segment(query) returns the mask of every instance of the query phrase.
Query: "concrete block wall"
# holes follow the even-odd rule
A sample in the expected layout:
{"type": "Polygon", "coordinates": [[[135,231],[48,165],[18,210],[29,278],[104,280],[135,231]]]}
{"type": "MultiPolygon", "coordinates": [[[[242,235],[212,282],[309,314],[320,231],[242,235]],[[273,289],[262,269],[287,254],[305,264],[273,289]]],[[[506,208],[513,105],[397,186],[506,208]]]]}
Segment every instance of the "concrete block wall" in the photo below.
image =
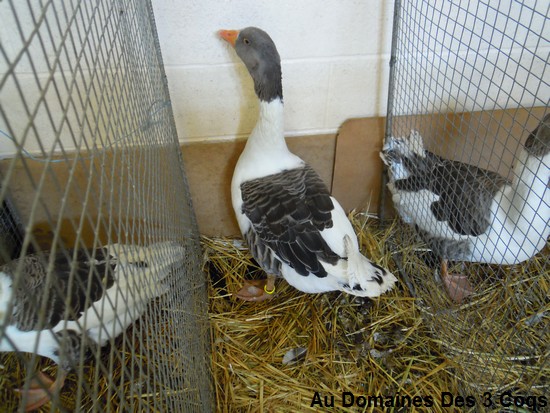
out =
{"type": "MultiPolygon", "coordinates": [[[[183,142],[197,140],[246,136],[255,124],[255,98],[248,74],[233,51],[215,36],[219,28],[241,28],[251,25],[261,27],[272,36],[282,56],[287,136],[335,133],[347,118],[385,116],[386,108],[393,11],[393,0],[278,0],[213,0],[191,1],[153,0],[163,56],[167,71],[179,135],[183,142]]],[[[436,70],[430,89],[422,92],[426,102],[417,102],[419,112],[460,112],[546,105],[550,94],[550,81],[537,88],[530,87],[533,78],[544,76],[548,66],[550,27],[548,23],[549,2],[534,2],[523,9],[513,0],[497,2],[437,1],[433,3],[433,17],[421,27],[434,41],[428,47],[409,50],[399,57],[413,65],[429,61],[417,70],[436,70]],[[470,88],[480,87],[481,97],[472,100],[470,88]],[[508,60],[502,59],[502,52],[512,57],[508,60]],[[520,21],[519,25],[509,24],[511,20],[520,21]]],[[[406,6],[411,9],[428,7],[426,2],[412,2],[406,6]]]]}
{"type": "Polygon", "coordinates": [[[187,141],[245,136],[250,132],[256,121],[256,101],[251,80],[244,66],[230,47],[219,39],[216,33],[218,29],[239,29],[249,26],[257,26],[268,32],[277,45],[282,61],[286,132],[288,136],[335,133],[345,120],[354,117],[376,116],[385,114],[386,106],[393,9],[393,1],[363,0],[306,0],[297,2],[292,0],[192,1],[152,0],[180,140],[187,141]]]}
{"type": "MultiPolygon", "coordinates": [[[[386,107],[393,10],[393,0],[153,0],[156,24],[168,79],[179,138],[182,143],[230,139],[248,135],[256,121],[256,100],[248,73],[233,51],[215,34],[219,28],[241,28],[254,24],[267,31],[276,42],[282,59],[287,136],[333,134],[349,118],[385,116],[386,107]]],[[[548,21],[549,5],[547,1],[533,2],[531,12],[521,11],[514,0],[476,2],[437,0],[434,8],[437,12],[423,29],[435,35],[430,50],[420,50],[435,68],[444,67],[425,96],[430,99],[419,107],[421,112],[470,111],[547,105],[550,94],[550,81],[529,89],[533,78],[548,77],[550,25],[548,21]],[[465,92],[478,85],[485,89],[486,99],[474,100],[465,92]],[[458,20],[463,23],[451,34],[437,36],[442,27],[448,28],[458,20]],[[494,44],[514,58],[503,62],[494,48],[494,44]],[[448,78],[461,79],[459,86],[445,89],[448,78]],[[508,15],[521,22],[518,27],[508,24],[508,15]],[[449,47],[452,53],[441,53],[442,46],[449,47]],[[502,79],[490,84],[486,79],[502,79]],[[527,84],[528,90],[516,85],[527,84]]],[[[76,99],[74,90],[63,87],[64,71],[74,66],[77,58],[73,53],[62,53],[58,65],[57,58],[60,35],[55,33],[45,44],[34,37],[28,51],[13,70],[17,75],[18,85],[9,80],[0,89],[0,102],[10,120],[9,126],[0,121],[0,130],[9,132],[17,138],[28,128],[28,116],[19,95],[23,94],[31,109],[41,100],[24,146],[27,151],[40,154],[73,150],[79,145],[74,140],[74,131],[65,124],[80,125],[87,111],[93,112],[101,97],[92,97],[87,107],[75,107],[67,116],[58,103],[76,99]],[[52,130],[52,124],[58,129],[59,141],[42,130],[52,130]],[[52,75],[47,69],[54,62],[56,69],[52,75]],[[54,80],[58,88],[50,86],[54,80]]],[[[33,21],[26,2],[16,2],[19,23],[12,18],[4,18],[0,30],[6,56],[13,61],[32,34],[33,21]],[[25,27],[26,34],[20,39],[18,25],[25,27]]],[[[60,2],[44,7],[36,1],[32,6],[36,15],[43,13],[51,20],[59,19],[61,32],[70,23],[58,11],[60,2]]],[[[3,134],[0,138],[0,157],[8,157],[15,152],[13,143],[3,134]]],[[[9,4],[0,1],[0,16],[12,16],[9,4]]],[[[75,80],[76,84],[91,75],[86,66],[75,80]]],[[[4,59],[0,59],[0,77],[10,70],[4,59]]],[[[86,27],[86,14],[78,14],[78,26],[86,27]]],[[[419,56],[401,56],[414,64],[419,56]]],[[[427,3],[413,2],[410,7],[425,7],[427,3]]],[[[118,68],[113,67],[108,74],[116,77],[118,68]]],[[[98,77],[96,90],[101,90],[102,77],[98,77]]],[[[102,135],[117,135],[109,131],[100,131],[102,135]]]]}

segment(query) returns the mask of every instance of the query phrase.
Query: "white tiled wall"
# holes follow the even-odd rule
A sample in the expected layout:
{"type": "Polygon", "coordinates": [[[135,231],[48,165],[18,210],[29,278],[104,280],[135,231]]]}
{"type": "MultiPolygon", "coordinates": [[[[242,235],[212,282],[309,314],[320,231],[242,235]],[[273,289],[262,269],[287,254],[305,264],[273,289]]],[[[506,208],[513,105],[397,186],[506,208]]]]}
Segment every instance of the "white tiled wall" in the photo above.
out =
{"type": "Polygon", "coordinates": [[[248,134],[255,124],[257,104],[252,82],[244,66],[230,47],[216,35],[218,29],[240,29],[252,25],[262,28],[269,33],[277,45],[282,61],[286,133],[293,135],[335,132],[346,119],[353,117],[383,115],[386,107],[393,4],[393,0],[276,0],[209,0],[193,1],[153,0],[156,21],[180,140],[184,141],[235,137],[248,134]]]}
{"type": "MultiPolygon", "coordinates": [[[[250,76],[232,49],[216,35],[219,29],[238,29],[254,25],[266,30],[277,44],[283,63],[283,79],[287,136],[335,132],[348,118],[385,115],[394,0],[152,0],[180,141],[245,137],[255,125],[257,103],[250,76]]],[[[521,11],[516,1],[484,2],[434,0],[434,2],[404,2],[411,8],[431,6],[430,18],[421,28],[429,34],[429,47],[406,52],[400,59],[427,76],[428,89],[416,92],[427,100],[421,103],[418,96],[411,96],[414,105],[404,109],[418,112],[474,110],[523,106],[545,106],[550,99],[550,30],[548,1],[527,2],[521,11]],[[457,18],[466,26],[451,30],[457,18]],[[518,20],[520,24],[509,24],[508,16],[518,20]],[[496,44],[502,53],[495,53],[496,44]],[[471,93],[479,88],[482,94],[471,93]],[[524,12],[531,7],[536,11],[524,12]]],[[[74,53],[62,53],[54,77],[57,88],[43,86],[50,76],[48,68],[56,58],[60,34],[54,33],[52,39],[42,24],[46,45],[34,40],[15,68],[18,84],[10,76],[0,91],[0,103],[10,120],[9,128],[0,121],[0,158],[15,153],[14,145],[1,131],[12,130],[14,135],[22,134],[29,125],[29,115],[21,103],[23,95],[32,110],[40,100],[22,146],[30,152],[46,153],[73,149],[80,145],[74,139],[83,119],[96,109],[93,102],[85,107],[75,106],[67,116],[55,104],[59,101],[66,102],[74,90],[63,83],[64,69],[74,66],[74,53]],[[59,139],[45,132],[55,128],[59,139]]],[[[12,14],[8,3],[0,1],[0,36],[4,53],[13,61],[23,46],[14,19],[1,19],[12,14]]],[[[45,7],[41,2],[13,2],[19,9],[16,14],[30,38],[34,25],[28,4],[39,14],[44,6],[47,20],[59,19],[53,7],[45,7]]],[[[92,72],[82,71],[76,79],[76,83],[88,81],[92,72]]],[[[88,24],[86,14],[78,14],[76,26],[88,24]]],[[[405,36],[425,36],[421,33],[409,32],[409,26],[401,28],[405,36]]],[[[117,131],[101,131],[100,137],[109,136],[117,137],[117,131]]],[[[0,56],[0,76],[9,70],[0,56]]],[[[66,16],[60,20],[62,28],[68,25],[66,16]]],[[[104,84],[104,79],[96,76],[94,82],[104,84]]]]}
{"type": "Polygon", "coordinates": [[[512,0],[498,1],[437,0],[432,1],[403,1],[400,52],[396,60],[415,80],[397,82],[405,86],[395,92],[406,98],[407,104],[393,109],[399,114],[461,112],[550,105],[550,1],[519,2],[512,0]]]}

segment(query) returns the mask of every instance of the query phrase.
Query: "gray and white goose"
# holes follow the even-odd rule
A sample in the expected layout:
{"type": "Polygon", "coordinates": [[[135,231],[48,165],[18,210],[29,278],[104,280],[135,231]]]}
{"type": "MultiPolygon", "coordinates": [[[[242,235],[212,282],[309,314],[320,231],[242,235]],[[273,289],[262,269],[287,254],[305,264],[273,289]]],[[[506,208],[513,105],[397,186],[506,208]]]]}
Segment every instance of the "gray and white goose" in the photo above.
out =
{"type": "Polygon", "coordinates": [[[448,274],[447,260],[499,264],[516,264],[531,258],[545,247],[550,231],[550,114],[547,114],[527,139],[517,158],[513,171],[512,179],[508,180],[496,173],[467,164],[442,158],[425,149],[421,135],[413,130],[408,137],[390,137],[385,143],[381,156],[388,168],[390,189],[395,207],[404,221],[415,226],[419,234],[442,260],[442,278],[450,296],[455,301],[460,302],[474,291],[464,274],[448,274]]]}
{"type": "Polygon", "coordinates": [[[35,410],[49,401],[51,395],[61,390],[68,371],[78,362],[81,352],[90,356],[98,346],[103,346],[123,332],[126,328],[143,314],[149,301],[168,289],[162,282],[174,267],[184,259],[184,248],[175,242],[162,242],[145,247],[134,245],[111,244],[94,250],[61,251],[56,253],[36,253],[11,262],[0,268],[0,352],[14,351],[34,353],[50,359],[60,366],[55,382],[42,373],[37,373],[38,380],[33,380],[23,396],[26,411],[35,410]]]}
{"type": "Polygon", "coordinates": [[[219,32],[220,36],[232,45],[252,77],[256,94],[259,100],[259,118],[235,167],[231,187],[233,206],[240,229],[255,259],[267,274],[267,280],[248,281],[237,295],[241,300],[260,301],[271,297],[275,289],[275,277],[282,277],[291,285],[301,291],[309,293],[340,291],[359,296],[376,297],[391,289],[397,279],[389,271],[371,261],[360,253],[356,235],[343,209],[314,170],[301,159],[289,151],[284,136],[283,96],[280,58],[274,42],[266,32],[253,26],[240,30],[223,30],[219,32]]]}

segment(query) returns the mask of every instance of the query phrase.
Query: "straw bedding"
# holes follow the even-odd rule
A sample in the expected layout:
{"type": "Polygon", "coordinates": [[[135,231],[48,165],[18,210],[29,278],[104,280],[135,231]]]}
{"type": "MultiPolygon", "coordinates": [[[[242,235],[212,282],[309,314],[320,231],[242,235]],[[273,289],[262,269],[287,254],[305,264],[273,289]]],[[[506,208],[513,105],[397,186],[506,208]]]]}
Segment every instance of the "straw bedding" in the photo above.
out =
{"type": "MultiPolygon", "coordinates": [[[[264,276],[239,240],[202,238],[205,268],[209,276],[209,286],[213,376],[218,412],[293,412],[321,411],[324,405],[328,411],[383,411],[405,412],[483,411],[484,393],[489,392],[494,402],[489,411],[533,411],[527,402],[540,404],[548,394],[550,373],[549,352],[550,282],[547,250],[521,266],[504,267],[470,264],[454,268],[467,272],[477,293],[461,306],[451,303],[434,273],[433,258],[408,227],[396,221],[382,228],[376,219],[359,213],[351,215],[363,251],[374,260],[399,275],[399,287],[377,299],[364,299],[339,293],[307,295],[278,280],[276,297],[269,302],[251,303],[235,300],[231,294],[240,288],[243,278],[264,276]],[[499,402],[497,388],[523,397],[523,410],[506,410],[499,402]],[[474,405],[460,408],[456,396],[474,396],[474,405]],[[297,355],[291,363],[286,362],[294,350],[297,355]]],[[[84,394],[83,407],[111,400],[112,411],[126,411],[117,401],[120,396],[137,397],[144,395],[142,407],[146,407],[160,390],[147,385],[147,376],[154,373],[154,360],[144,361],[152,370],[148,372],[137,371],[131,357],[140,353],[140,339],[160,327],[151,328],[142,319],[128,330],[126,337],[134,337],[135,351],[128,352],[129,344],[117,339],[114,346],[127,348],[122,357],[111,358],[108,347],[102,350],[101,358],[110,371],[99,370],[93,361],[82,368],[80,386],[77,374],[70,373],[61,395],[62,404],[70,411],[79,388],[84,394]],[[108,373],[117,389],[109,388],[108,373]],[[97,376],[98,388],[89,389],[97,376]]],[[[25,370],[19,356],[6,352],[0,356],[0,411],[13,411],[19,398],[12,390],[23,383],[25,370]]],[[[170,331],[177,313],[165,307],[159,317],[166,326],[160,330],[170,331]]],[[[38,364],[43,370],[54,377],[57,367],[45,359],[38,364]]]]}
{"type": "MultiPolygon", "coordinates": [[[[173,349],[165,347],[174,333],[172,316],[174,312],[166,309],[162,299],[151,302],[149,313],[162,312],[159,323],[152,325],[153,321],[146,314],[127,329],[124,335],[117,337],[113,343],[98,349],[98,363],[93,356],[69,373],[59,395],[59,409],[49,409],[52,404],[48,403],[36,411],[43,412],[103,411],[114,412],[171,412],[170,408],[163,405],[168,400],[165,396],[172,383],[162,383],[157,376],[170,365],[173,381],[181,380],[177,373],[179,361],[174,359],[179,353],[173,349]],[[79,409],[75,411],[77,397],[81,400],[79,409]]],[[[18,410],[20,397],[14,390],[24,386],[27,372],[26,365],[32,356],[28,354],[0,353],[0,412],[12,412],[18,410]]],[[[56,364],[45,358],[37,357],[36,370],[40,370],[52,378],[56,377],[58,369],[56,364]]]]}
{"type": "Polygon", "coordinates": [[[210,307],[213,369],[218,409],[223,412],[266,411],[280,412],[317,411],[328,402],[330,411],[379,411],[383,400],[386,411],[451,411],[464,403],[465,410],[482,411],[488,393],[493,403],[489,410],[503,409],[495,385],[516,395],[524,396],[523,403],[541,403],[549,388],[550,366],[548,362],[549,342],[548,319],[550,315],[548,253],[541,254],[525,265],[506,268],[470,264],[464,267],[476,289],[476,295],[461,306],[452,303],[434,273],[433,258],[408,227],[396,221],[382,229],[376,219],[353,213],[351,219],[358,234],[362,250],[378,263],[398,273],[397,263],[401,269],[400,286],[389,293],[372,300],[336,293],[310,295],[299,292],[280,279],[277,284],[278,294],[272,301],[260,303],[240,302],[230,295],[239,289],[244,277],[253,278],[263,275],[239,241],[203,238],[207,271],[211,274],[210,307]],[[305,349],[305,355],[293,364],[283,364],[283,357],[293,349],[305,349]]]}

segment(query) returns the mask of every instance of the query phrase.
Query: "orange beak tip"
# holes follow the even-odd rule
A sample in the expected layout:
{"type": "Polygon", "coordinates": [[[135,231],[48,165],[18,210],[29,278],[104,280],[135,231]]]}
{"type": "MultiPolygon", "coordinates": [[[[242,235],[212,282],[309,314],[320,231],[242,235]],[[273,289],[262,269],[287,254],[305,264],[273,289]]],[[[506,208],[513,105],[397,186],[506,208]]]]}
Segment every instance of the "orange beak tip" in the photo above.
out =
{"type": "Polygon", "coordinates": [[[218,34],[221,38],[229,43],[234,47],[238,36],[239,35],[239,31],[235,30],[220,30],[219,29],[218,34]]]}

